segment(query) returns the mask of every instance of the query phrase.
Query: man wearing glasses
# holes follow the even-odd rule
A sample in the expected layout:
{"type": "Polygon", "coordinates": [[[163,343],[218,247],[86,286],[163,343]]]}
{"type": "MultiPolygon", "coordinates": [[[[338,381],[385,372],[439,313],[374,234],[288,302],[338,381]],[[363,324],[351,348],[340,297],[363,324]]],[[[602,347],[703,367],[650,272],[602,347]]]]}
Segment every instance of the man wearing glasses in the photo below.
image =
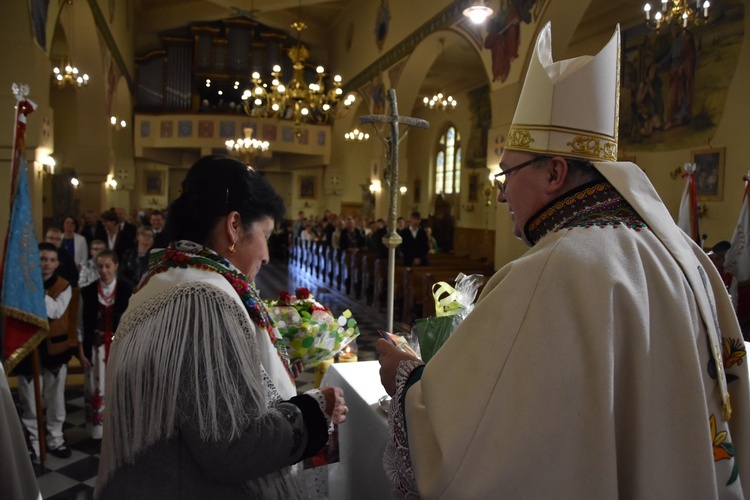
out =
{"type": "Polygon", "coordinates": [[[508,207],[515,235],[531,247],[523,256],[499,269],[486,285],[474,309],[427,366],[379,339],[381,381],[393,398],[390,414],[391,440],[385,454],[386,471],[401,494],[437,498],[750,498],[750,393],[746,351],[728,294],[710,260],[676,225],[644,173],[633,163],[617,162],[617,128],[619,93],[619,29],[598,55],[553,63],[549,23],[539,34],[496,178],[498,202],[508,207]]]}

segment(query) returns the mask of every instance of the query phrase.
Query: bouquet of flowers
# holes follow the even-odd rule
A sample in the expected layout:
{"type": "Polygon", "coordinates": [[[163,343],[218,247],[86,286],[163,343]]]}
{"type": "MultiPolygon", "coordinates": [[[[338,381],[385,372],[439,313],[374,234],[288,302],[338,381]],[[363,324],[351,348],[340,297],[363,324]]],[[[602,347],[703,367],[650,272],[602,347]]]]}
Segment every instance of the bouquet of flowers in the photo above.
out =
{"type": "Polygon", "coordinates": [[[359,331],[356,321],[348,309],[337,317],[325,306],[315,300],[310,290],[298,287],[293,295],[285,291],[280,292],[279,300],[266,300],[265,304],[288,349],[292,363],[300,362],[308,368],[334,356],[359,335],[359,331]]]}

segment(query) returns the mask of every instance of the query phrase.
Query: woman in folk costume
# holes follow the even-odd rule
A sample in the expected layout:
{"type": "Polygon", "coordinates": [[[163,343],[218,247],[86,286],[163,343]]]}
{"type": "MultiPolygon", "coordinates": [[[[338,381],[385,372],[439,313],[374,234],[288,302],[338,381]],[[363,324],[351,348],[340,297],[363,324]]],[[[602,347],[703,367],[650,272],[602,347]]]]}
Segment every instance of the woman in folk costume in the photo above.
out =
{"type": "Polygon", "coordinates": [[[391,442],[385,453],[386,468],[398,491],[409,498],[616,499],[664,498],[743,499],[750,497],[750,390],[746,349],[723,282],[707,256],[677,227],[645,174],[635,164],[616,161],[619,90],[619,29],[598,56],[552,62],[550,24],[539,34],[496,179],[499,202],[508,205],[514,234],[530,247],[523,256],[499,269],[484,288],[474,309],[426,366],[379,339],[381,381],[394,397],[390,411],[391,442]]]}
{"type": "Polygon", "coordinates": [[[101,250],[94,259],[100,278],[81,290],[81,313],[79,317],[79,328],[80,336],[78,346],[80,359],[85,371],[84,396],[87,433],[94,439],[102,439],[102,422],[105,392],[105,368],[109,353],[111,340],[128,305],[128,301],[132,293],[132,288],[129,284],[117,279],[118,260],[116,254],[110,250],[101,250]]]}
{"type": "Polygon", "coordinates": [[[84,236],[76,232],[77,226],[77,221],[75,217],[68,215],[63,220],[63,236],[61,246],[73,259],[79,272],[80,272],[82,267],[86,262],[89,256],[88,245],[84,236]]]}
{"type": "Polygon", "coordinates": [[[170,207],[168,229],[174,240],[168,248],[151,254],[149,269],[122,319],[111,348],[107,372],[107,408],[95,496],[99,498],[196,498],[267,498],[290,499],[305,498],[294,464],[317,453],[327,441],[329,424],[343,422],[347,411],[340,388],[326,388],[296,395],[294,368],[253,283],[256,275],[269,258],[267,240],[284,211],[283,202],[265,178],[236,160],[217,156],[204,157],[191,167],[182,185],[182,194],[170,207]]]}

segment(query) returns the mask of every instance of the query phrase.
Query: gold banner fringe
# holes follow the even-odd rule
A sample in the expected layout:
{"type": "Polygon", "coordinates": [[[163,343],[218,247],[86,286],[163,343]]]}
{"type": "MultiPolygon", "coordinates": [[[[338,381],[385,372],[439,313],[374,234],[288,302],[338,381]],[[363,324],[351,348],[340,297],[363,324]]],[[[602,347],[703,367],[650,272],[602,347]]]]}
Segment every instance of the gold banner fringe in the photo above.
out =
{"type": "Polygon", "coordinates": [[[4,369],[6,374],[8,374],[35,348],[47,337],[48,330],[44,329],[40,329],[37,333],[32,336],[23,346],[8,356],[4,362],[4,369]]]}
{"type": "Polygon", "coordinates": [[[46,318],[42,318],[19,309],[6,306],[0,306],[0,310],[6,315],[34,325],[46,330],[49,330],[49,323],[46,318]]]}

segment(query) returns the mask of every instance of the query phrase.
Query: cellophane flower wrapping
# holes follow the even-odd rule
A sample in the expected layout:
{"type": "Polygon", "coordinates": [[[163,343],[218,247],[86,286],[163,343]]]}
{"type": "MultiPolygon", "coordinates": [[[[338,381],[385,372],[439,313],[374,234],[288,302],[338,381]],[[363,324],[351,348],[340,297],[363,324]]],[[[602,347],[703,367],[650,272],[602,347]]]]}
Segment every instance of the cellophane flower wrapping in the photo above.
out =
{"type": "Polygon", "coordinates": [[[452,333],[469,314],[474,309],[474,301],[478,291],[484,282],[484,278],[481,274],[466,275],[459,273],[455,280],[455,288],[444,282],[434,283],[433,292],[436,304],[436,316],[416,320],[412,328],[412,333],[416,333],[419,343],[422,360],[427,363],[443,345],[452,333]]]}
{"type": "Polygon", "coordinates": [[[281,292],[278,300],[266,300],[265,303],[272,318],[287,347],[292,363],[301,362],[306,369],[334,356],[359,335],[359,330],[356,321],[348,309],[339,315],[334,315],[330,309],[316,301],[311,292],[305,288],[296,288],[294,295],[287,292],[281,292]]]}

